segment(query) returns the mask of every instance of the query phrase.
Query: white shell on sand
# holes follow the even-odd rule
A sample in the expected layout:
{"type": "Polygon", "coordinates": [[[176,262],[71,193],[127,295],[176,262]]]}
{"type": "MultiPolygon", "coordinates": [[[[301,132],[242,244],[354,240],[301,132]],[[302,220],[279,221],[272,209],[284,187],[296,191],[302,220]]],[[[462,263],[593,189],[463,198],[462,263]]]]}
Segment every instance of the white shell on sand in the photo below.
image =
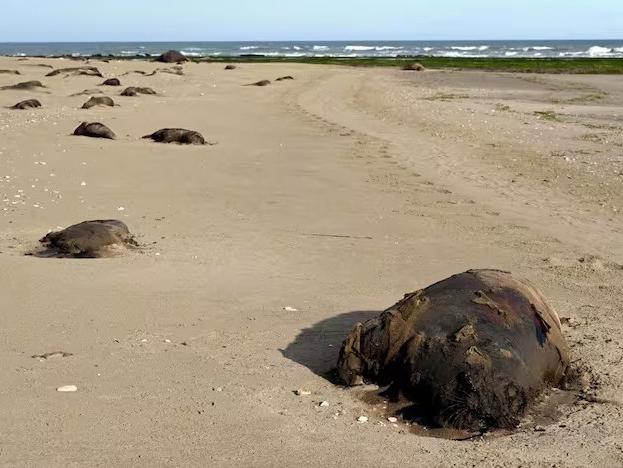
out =
{"type": "Polygon", "coordinates": [[[62,386],[57,388],[57,391],[60,392],[75,392],[78,390],[77,386],[73,385],[65,385],[67,386],[62,386]]]}

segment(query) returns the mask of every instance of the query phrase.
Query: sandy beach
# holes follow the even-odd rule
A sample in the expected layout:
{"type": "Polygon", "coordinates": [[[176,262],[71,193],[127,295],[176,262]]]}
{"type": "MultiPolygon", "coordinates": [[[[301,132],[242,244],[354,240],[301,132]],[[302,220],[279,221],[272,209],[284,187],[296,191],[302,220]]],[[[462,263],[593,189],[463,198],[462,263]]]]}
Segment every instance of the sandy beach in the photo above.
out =
{"type": "Polygon", "coordinates": [[[613,75],[559,75],[461,71],[405,72],[397,69],[249,63],[227,72],[219,63],[185,63],[183,76],[167,73],[145,76],[128,71],[171,67],[146,61],[90,61],[107,78],[119,77],[122,87],[100,87],[103,77],[44,75],[53,69],[83,64],[72,60],[0,58],[0,67],[21,73],[0,75],[0,87],[37,79],[47,87],[36,90],[0,90],[0,358],[0,465],[7,466],[582,466],[623,466],[623,79],[613,75]],[[511,271],[537,284],[562,318],[573,361],[592,368],[600,402],[577,401],[560,407],[557,415],[545,421],[526,420],[516,432],[459,442],[417,433],[402,421],[389,424],[381,406],[367,403],[360,390],[347,390],[328,379],[344,337],[357,322],[375,316],[408,293],[470,268],[497,268],[511,271]],[[142,249],[103,259],[57,259],[26,256],[46,233],[84,220],[119,218],[136,234],[142,249]],[[204,146],[164,145],[140,138],[165,126],[197,130],[212,144],[204,146]],[[106,123],[118,136],[115,141],[72,136],[82,121],[106,123]],[[117,106],[79,109],[90,97],[70,95],[94,88],[113,98],[117,106]],[[151,86],[158,95],[118,96],[126,86],[151,86]],[[42,101],[41,109],[11,110],[5,107],[31,97],[42,101]],[[31,357],[59,350],[72,355],[45,359],[31,357]],[[273,82],[267,87],[242,86],[265,78],[273,82]],[[64,385],[77,385],[77,393],[56,392],[64,385]],[[295,80],[273,81],[288,74],[295,80]]]}

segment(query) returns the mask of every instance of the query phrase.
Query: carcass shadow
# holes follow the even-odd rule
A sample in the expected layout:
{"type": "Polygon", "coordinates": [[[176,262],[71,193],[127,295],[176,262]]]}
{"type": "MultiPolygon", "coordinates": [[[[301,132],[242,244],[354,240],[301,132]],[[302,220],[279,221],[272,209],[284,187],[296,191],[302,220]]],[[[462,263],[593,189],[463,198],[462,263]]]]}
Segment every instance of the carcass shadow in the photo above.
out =
{"type": "Polygon", "coordinates": [[[343,313],[316,323],[310,327],[302,329],[295,339],[284,349],[280,350],[283,356],[306,367],[316,374],[336,384],[335,366],[337,362],[339,351],[343,341],[356,324],[379,316],[382,311],[353,311],[343,313]]]}

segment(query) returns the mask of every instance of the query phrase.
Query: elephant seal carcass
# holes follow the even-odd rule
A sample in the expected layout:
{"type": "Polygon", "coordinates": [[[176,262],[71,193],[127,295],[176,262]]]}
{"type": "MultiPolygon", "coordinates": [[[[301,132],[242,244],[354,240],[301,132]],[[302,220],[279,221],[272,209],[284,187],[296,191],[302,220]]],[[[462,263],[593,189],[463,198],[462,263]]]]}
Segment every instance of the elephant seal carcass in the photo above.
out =
{"type": "Polygon", "coordinates": [[[40,243],[57,255],[66,256],[91,258],[104,256],[111,247],[134,247],[138,245],[124,222],[116,220],[93,220],[79,223],[57,232],[51,232],[40,239],[40,243]]]}
{"type": "Polygon", "coordinates": [[[95,106],[105,106],[114,107],[115,105],[113,99],[107,96],[92,96],[88,101],[83,104],[82,109],[88,109],[95,106]]]}
{"type": "Polygon", "coordinates": [[[29,109],[34,108],[38,108],[42,106],[40,101],[36,99],[30,99],[19,102],[13,106],[9,107],[10,109],[21,110],[29,109]]]}
{"type": "Polygon", "coordinates": [[[353,386],[368,381],[389,386],[406,399],[426,408],[434,423],[444,427],[473,430],[515,427],[526,410],[543,389],[563,384],[569,368],[568,350],[556,312],[548,306],[540,292],[527,281],[513,277],[510,273],[496,270],[469,270],[411,294],[379,316],[355,327],[344,342],[340,352],[337,369],[339,377],[346,385],[353,386]]]}
{"type": "Polygon", "coordinates": [[[202,145],[206,144],[204,137],[199,132],[178,128],[168,128],[159,130],[149,135],[144,136],[145,139],[151,139],[157,142],[164,143],[172,143],[189,144],[202,145]]]}
{"type": "Polygon", "coordinates": [[[84,122],[77,128],[76,128],[73,134],[77,136],[84,136],[96,138],[115,139],[117,138],[113,131],[103,124],[96,122],[90,123],[84,122]]]}

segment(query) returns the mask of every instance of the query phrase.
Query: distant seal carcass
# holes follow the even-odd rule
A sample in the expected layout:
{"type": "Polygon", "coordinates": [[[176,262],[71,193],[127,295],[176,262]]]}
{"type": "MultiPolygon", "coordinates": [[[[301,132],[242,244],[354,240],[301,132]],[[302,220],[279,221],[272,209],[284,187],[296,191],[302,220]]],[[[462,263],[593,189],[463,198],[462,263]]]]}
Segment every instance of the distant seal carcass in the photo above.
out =
{"type": "Polygon", "coordinates": [[[22,110],[33,108],[38,108],[42,106],[40,101],[36,99],[30,99],[19,102],[13,106],[9,107],[11,108],[9,109],[22,110]]]}
{"type": "Polygon", "coordinates": [[[152,88],[144,87],[129,87],[127,88],[121,92],[121,96],[136,96],[140,94],[154,95],[157,94],[152,88]]]}
{"type": "Polygon", "coordinates": [[[84,121],[78,128],[76,128],[73,134],[77,136],[84,136],[96,138],[116,139],[116,135],[106,126],[98,122],[89,123],[84,121]]]}
{"type": "Polygon", "coordinates": [[[173,50],[169,50],[159,56],[156,60],[160,62],[167,63],[179,63],[188,61],[188,59],[185,55],[178,51],[173,50]]]}
{"type": "Polygon", "coordinates": [[[117,78],[111,78],[107,79],[100,85],[105,86],[121,86],[121,83],[119,79],[117,78]]]}
{"type": "Polygon", "coordinates": [[[95,220],[82,222],[57,232],[52,232],[43,237],[40,242],[54,253],[58,255],[65,255],[75,257],[85,257],[90,258],[102,256],[112,247],[134,247],[138,245],[126,224],[118,220],[95,220]]]}
{"type": "Polygon", "coordinates": [[[151,139],[157,142],[164,143],[173,143],[188,144],[203,145],[207,143],[204,138],[199,132],[178,128],[168,128],[159,130],[149,135],[144,136],[145,139],[151,139]]]}
{"type": "Polygon", "coordinates": [[[437,425],[472,430],[515,427],[528,407],[543,389],[564,383],[569,364],[568,348],[561,331],[560,321],[555,311],[548,306],[540,292],[525,280],[514,278],[510,273],[494,270],[472,270],[455,276],[411,294],[376,318],[356,326],[345,340],[341,349],[337,369],[339,377],[347,385],[358,385],[366,381],[390,386],[405,398],[425,408],[437,425]]]}
{"type": "Polygon", "coordinates": [[[105,106],[114,107],[115,105],[113,99],[107,96],[99,96],[95,97],[91,97],[88,101],[83,104],[82,109],[88,109],[95,106],[105,106]]]}

